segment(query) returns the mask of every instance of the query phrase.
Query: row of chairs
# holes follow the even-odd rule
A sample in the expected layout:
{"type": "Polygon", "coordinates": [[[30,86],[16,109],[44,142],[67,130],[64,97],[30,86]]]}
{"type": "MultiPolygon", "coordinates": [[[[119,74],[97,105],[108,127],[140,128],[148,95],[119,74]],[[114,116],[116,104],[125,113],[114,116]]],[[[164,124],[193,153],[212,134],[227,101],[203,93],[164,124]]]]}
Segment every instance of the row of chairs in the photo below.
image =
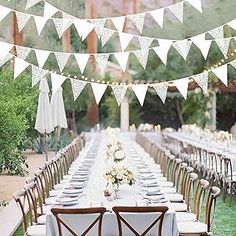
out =
{"type": "Polygon", "coordinates": [[[196,173],[194,173],[194,168],[182,159],[172,155],[168,149],[168,145],[163,146],[162,144],[150,141],[147,137],[140,133],[138,133],[135,140],[153,157],[156,163],[160,166],[162,173],[167,179],[166,183],[173,183],[173,187],[168,187],[164,186],[163,191],[167,193],[166,196],[171,201],[171,206],[176,212],[178,229],[181,235],[208,235],[211,231],[211,215],[213,203],[220,194],[220,189],[215,186],[209,187],[209,182],[196,173]],[[208,194],[205,206],[205,223],[199,222],[203,203],[203,199],[207,190],[208,190],[208,194]]]}

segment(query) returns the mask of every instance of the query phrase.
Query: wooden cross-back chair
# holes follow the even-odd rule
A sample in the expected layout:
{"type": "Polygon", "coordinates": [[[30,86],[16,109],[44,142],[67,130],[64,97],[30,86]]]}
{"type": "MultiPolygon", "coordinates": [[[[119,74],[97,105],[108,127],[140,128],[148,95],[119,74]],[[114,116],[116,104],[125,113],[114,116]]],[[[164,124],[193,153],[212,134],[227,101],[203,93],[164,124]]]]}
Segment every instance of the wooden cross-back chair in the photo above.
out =
{"type": "Polygon", "coordinates": [[[156,225],[159,223],[158,229],[157,236],[161,236],[162,234],[162,228],[164,216],[167,211],[168,211],[168,207],[164,206],[160,206],[140,207],[128,207],[120,206],[116,206],[111,209],[115,212],[115,213],[117,217],[118,228],[119,232],[119,236],[123,236],[122,225],[122,223],[127,226],[130,231],[136,236],[143,236],[147,235],[150,230],[156,225]],[[121,213],[136,213],[140,214],[151,213],[160,213],[157,217],[141,234],[136,231],[121,215],[121,213]]]}
{"type": "Polygon", "coordinates": [[[106,211],[106,208],[102,207],[98,207],[94,208],[88,208],[74,209],[56,208],[52,208],[51,211],[56,218],[57,223],[58,227],[58,232],[59,232],[58,236],[63,236],[62,225],[69,231],[71,235],[76,236],[86,236],[93,227],[97,224],[98,224],[98,236],[102,236],[102,222],[103,216],[106,211]],[[62,219],[61,216],[70,215],[90,215],[92,214],[98,214],[98,217],[85,229],[83,233],[79,235],[62,219]]]}

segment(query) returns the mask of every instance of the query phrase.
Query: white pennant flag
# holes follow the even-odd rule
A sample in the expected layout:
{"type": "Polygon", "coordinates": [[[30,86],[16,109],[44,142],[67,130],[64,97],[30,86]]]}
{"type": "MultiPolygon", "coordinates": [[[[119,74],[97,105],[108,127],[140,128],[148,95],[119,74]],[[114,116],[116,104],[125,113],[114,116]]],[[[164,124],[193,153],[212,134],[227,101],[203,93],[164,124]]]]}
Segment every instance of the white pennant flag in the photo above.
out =
{"type": "Polygon", "coordinates": [[[163,28],[164,12],[164,8],[162,8],[160,9],[154,10],[149,12],[160,27],[163,28]]]}
{"type": "Polygon", "coordinates": [[[79,80],[74,79],[70,79],[71,83],[72,89],[74,100],[75,101],[79,96],[85,87],[87,83],[87,82],[79,80]]]}
{"type": "Polygon", "coordinates": [[[127,63],[129,56],[129,52],[117,52],[119,53],[114,53],[114,55],[116,58],[116,59],[118,62],[123,72],[124,72],[126,71],[127,63]]]}
{"type": "Polygon", "coordinates": [[[94,95],[97,105],[98,105],[107,87],[107,85],[106,84],[92,83],[91,84],[94,95]]]}
{"type": "Polygon", "coordinates": [[[90,56],[90,54],[85,54],[79,53],[81,54],[74,54],[75,57],[78,65],[80,69],[81,73],[82,75],[87,64],[88,60],[90,56]]]}
{"type": "Polygon", "coordinates": [[[132,39],[133,37],[133,35],[127,33],[119,32],[119,35],[121,47],[122,51],[126,51],[125,50],[132,39]]]}
{"type": "Polygon", "coordinates": [[[174,79],[173,83],[182,95],[186,101],[187,96],[188,88],[189,77],[188,79],[188,77],[186,78],[175,80],[174,79]]]}
{"type": "Polygon", "coordinates": [[[17,21],[18,27],[19,32],[21,32],[23,28],[24,28],[26,24],[29,20],[31,16],[31,15],[26,14],[19,12],[15,11],[17,12],[15,12],[17,21]]]}
{"type": "Polygon", "coordinates": [[[11,11],[11,9],[9,8],[3,7],[5,6],[0,6],[0,13],[1,11],[0,18],[0,23],[11,11]]]}
{"type": "Polygon", "coordinates": [[[53,20],[56,30],[58,34],[58,37],[61,38],[64,32],[72,25],[73,21],[70,19],[65,19],[53,18],[53,20]]]}
{"type": "Polygon", "coordinates": [[[192,42],[186,39],[185,40],[177,41],[172,44],[177,51],[184,59],[185,61],[187,57],[191,46],[192,42]]]}
{"type": "Polygon", "coordinates": [[[168,82],[163,82],[161,83],[157,83],[152,85],[152,86],[156,92],[157,94],[160,98],[164,105],[167,96],[168,86],[168,82]]]}
{"type": "Polygon", "coordinates": [[[105,45],[112,36],[114,32],[115,31],[105,28],[103,28],[101,36],[101,39],[102,47],[105,45]]]}
{"type": "Polygon", "coordinates": [[[138,38],[141,49],[145,49],[149,48],[153,41],[153,38],[148,37],[138,36],[138,38]]]}
{"type": "Polygon", "coordinates": [[[82,40],[83,41],[91,32],[95,27],[95,25],[91,23],[87,22],[83,20],[81,20],[75,19],[77,20],[73,20],[75,27],[78,33],[82,40]]]}
{"type": "Polygon", "coordinates": [[[0,42],[0,62],[1,64],[6,57],[11,49],[12,49],[13,45],[11,44],[6,43],[4,42],[0,42]]]}
{"type": "Polygon", "coordinates": [[[36,16],[34,16],[34,19],[36,26],[38,34],[39,35],[40,35],[48,19],[44,17],[36,16]]]}
{"type": "Polygon", "coordinates": [[[27,56],[28,56],[31,51],[31,48],[23,47],[16,45],[15,45],[17,56],[18,57],[24,60],[25,60],[27,56]]]}
{"type": "Polygon", "coordinates": [[[106,18],[102,18],[100,19],[90,19],[90,22],[96,25],[95,27],[95,31],[99,39],[100,39],[100,38],[102,34],[102,32],[106,22],[106,18]]]}
{"type": "Polygon", "coordinates": [[[60,71],[61,72],[62,72],[64,68],[67,63],[70,56],[70,53],[54,52],[55,58],[56,56],[57,61],[60,71]]]}
{"type": "Polygon", "coordinates": [[[176,17],[182,24],[183,22],[183,2],[182,2],[168,6],[168,8],[176,17]]]}
{"type": "Polygon", "coordinates": [[[224,38],[224,31],[223,26],[219,26],[221,27],[218,27],[207,32],[215,39],[220,39],[224,38]]]}
{"type": "Polygon", "coordinates": [[[206,94],[208,94],[208,72],[204,72],[196,75],[193,75],[192,77],[199,86],[201,89],[202,87],[203,92],[206,94]]]}
{"type": "Polygon", "coordinates": [[[116,99],[116,100],[119,107],[122,102],[126,93],[128,86],[125,84],[121,84],[119,85],[110,85],[112,89],[116,99]]]}
{"type": "Polygon", "coordinates": [[[1,61],[0,62],[0,67],[4,65],[6,63],[13,58],[13,55],[9,53],[10,54],[6,54],[8,55],[1,61]]]}
{"type": "Polygon", "coordinates": [[[172,42],[173,41],[169,40],[158,39],[159,45],[159,47],[153,47],[153,49],[158,56],[165,65],[166,65],[167,61],[168,52],[172,44],[172,42]]]}
{"type": "Polygon", "coordinates": [[[148,90],[148,84],[134,84],[133,83],[132,88],[141,106],[143,106],[144,101],[146,96],[147,88],[148,90]]]}
{"type": "Polygon", "coordinates": [[[204,33],[199,35],[198,35],[191,38],[192,42],[198,47],[202,54],[205,59],[206,59],[212,42],[211,40],[205,40],[205,35],[204,33]]]}
{"type": "Polygon", "coordinates": [[[236,60],[232,61],[231,60],[230,65],[232,65],[236,70],[236,60]]]}
{"type": "Polygon", "coordinates": [[[54,14],[58,12],[58,9],[50,4],[48,2],[44,1],[44,17],[48,19],[49,18],[53,16],[54,14]]]}
{"type": "Polygon", "coordinates": [[[35,52],[39,67],[42,68],[44,65],[50,54],[50,51],[35,49],[35,52]]]}
{"type": "Polygon", "coordinates": [[[226,64],[224,65],[223,65],[219,67],[212,70],[213,73],[227,86],[228,86],[227,79],[227,64],[226,64]]]}
{"type": "Polygon", "coordinates": [[[133,51],[133,52],[139,61],[140,63],[143,67],[145,70],[147,62],[149,53],[149,49],[142,49],[144,50],[139,50],[133,51]]]}
{"type": "Polygon", "coordinates": [[[27,68],[30,64],[27,62],[17,57],[15,57],[14,66],[14,79],[15,79],[27,68]]]}
{"type": "Polygon", "coordinates": [[[109,53],[104,53],[100,54],[94,54],[94,56],[99,67],[102,73],[103,74],[106,67],[106,65],[110,55],[109,53]]]}
{"type": "Polygon", "coordinates": [[[128,16],[131,21],[132,19],[132,21],[135,25],[139,31],[141,33],[142,33],[144,22],[146,13],[138,13],[140,14],[136,14],[130,15],[128,16]]]}
{"type": "Polygon", "coordinates": [[[186,1],[190,4],[200,12],[202,13],[202,4],[201,0],[184,0],[186,1]]]}
{"type": "Polygon", "coordinates": [[[226,58],[227,56],[229,47],[231,39],[232,38],[224,38],[222,39],[215,39],[215,41],[221,51],[226,58]]]}
{"type": "Polygon", "coordinates": [[[50,73],[51,77],[52,87],[52,97],[62,85],[66,79],[66,77],[64,76],[53,73],[50,73]]]}
{"type": "Polygon", "coordinates": [[[32,7],[38,3],[42,1],[43,0],[28,0],[26,4],[25,10],[26,10],[32,7]]]}
{"type": "Polygon", "coordinates": [[[111,20],[116,28],[118,32],[122,32],[123,30],[125,19],[125,17],[123,16],[119,16],[121,17],[115,17],[111,18],[111,20]]]}
{"type": "Polygon", "coordinates": [[[32,87],[33,87],[45,76],[48,72],[49,71],[40,68],[36,66],[32,65],[32,87]]]}
{"type": "Polygon", "coordinates": [[[231,27],[232,29],[236,30],[236,19],[233,20],[227,23],[227,25],[231,27]]]}

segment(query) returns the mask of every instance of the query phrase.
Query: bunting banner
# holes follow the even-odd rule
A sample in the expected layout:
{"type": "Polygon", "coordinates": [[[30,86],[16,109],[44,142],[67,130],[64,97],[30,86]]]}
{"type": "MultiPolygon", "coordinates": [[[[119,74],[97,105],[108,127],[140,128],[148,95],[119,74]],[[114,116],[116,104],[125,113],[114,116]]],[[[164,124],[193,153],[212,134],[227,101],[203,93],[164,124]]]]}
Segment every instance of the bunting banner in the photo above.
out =
{"type": "Polygon", "coordinates": [[[44,17],[36,16],[34,16],[34,19],[36,27],[38,34],[39,35],[40,35],[48,19],[44,17]]]}
{"type": "Polygon", "coordinates": [[[11,11],[12,10],[8,8],[0,5],[0,13],[1,11],[0,18],[0,23],[11,11]]]}
{"type": "Polygon", "coordinates": [[[30,15],[24,14],[20,12],[15,12],[16,16],[17,23],[19,32],[21,32],[31,17],[30,15]]]}
{"type": "Polygon", "coordinates": [[[133,90],[141,106],[143,106],[147,91],[149,85],[147,84],[140,84],[142,85],[137,84],[133,84],[132,86],[132,90],[133,90]]]}
{"type": "Polygon", "coordinates": [[[168,82],[162,82],[160,83],[156,83],[152,85],[152,86],[156,92],[157,94],[160,98],[164,105],[167,96],[168,86],[168,82]]]}
{"type": "Polygon", "coordinates": [[[26,6],[25,9],[26,10],[32,7],[38,3],[42,1],[43,0],[27,0],[26,6]]]}
{"type": "Polygon", "coordinates": [[[89,54],[74,54],[76,60],[78,65],[81,72],[82,75],[84,71],[90,56],[89,54]]]}
{"type": "Polygon", "coordinates": [[[14,66],[14,79],[15,79],[27,68],[30,64],[27,62],[17,57],[15,57],[14,66]]]}
{"type": "Polygon", "coordinates": [[[227,79],[227,64],[223,65],[212,70],[213,73],[227,86],[228,86],[227,79]]]}
{"type": "Polygon", "coordinates": [[[105,54],[95,54],[94,56],[95,58],[99,68],[100,68],[102,74],[103,74],[107,64],[110,54],[103,53],[105,54]]]}
{"type": "Polygon", "coordinates": [[[134,51],[134,53],[140,63],[143,67],[145,70],[147,62],[149,53],[149,50],[147,49],[143,50],[140,50],[134,51]]]}
{"type": "Polygon", "coordinates": [[[36,49],[34,50],[35,52],[39,67],[42,68],[47,60],[51,52],[49,51],[36,49]]]}
{"type": "Polygon", "coordinates": [[[120,32],[119,35],[121,47],[122,51],[126,51],[125,50],[132,39],[133,37],[133,35],[126,33],[124,33],[120,32]]]}
{"type": "Polygon", "coordinates": [[[110,85],[112,89],[118,105],[119,107],[122,102],[126,93],[128,86],[125,84],[121,84],[119,85],[110,85]]]}
{"type": "Polygon", "coordinates": [[[95,99],[95,100],[97,104],[98,105],[107,87],[107,85],[106,84],[90,83],[92,87],[93,92],[95,99]]]}
{"type": "Polygon", "coordinates": [[[192,76],[192,77],[199,86],[203,91],[206,94],[208,94],[208,74],[207,72],[203,72],[203,73],[195,75],[192,76]]]}
{"type": "Polygon", "coordinates": [[[136,26],[140,33],[142,33],[144,24],[145,16],[147,14],[143,13],[139,13],[141,14],[137,14],[129,15],[128,17],[134,24],[136,26]]]}
{"type": "Polygon", "coordinates": [[[183,58],[185,60],[186,60],[191,46],[192,42],[188,40],[184,40],[182,41],[177,41],[172,44],[173,46],[177,51],[183,58]]]}
{"type": "Polygon", "coordinates": [[[159,40],[159,47],[154,47],[153,49],[154,51],[161,60],[163,63],[164,64],[166,65],[167,61],[167,58],[169,50],[172,44],[172,41],[170,40],[159,40]]]}
{"type": "Polygon", "coordinates": [[[122,32],[123,30],[125,20],[125,16],[121,16],[119,17],[115,17],[111,18],[112,23],[113,23],[116,28],[118,32],[122,32]]]}
{"type": "Polygon", "coordinates": [[[173,83],[179,91],[185,100],[186,100],[187,96],[188,88],[189,78],[181,78],[183,79],[174,80],[173,83]]]}
{"type": "Polygon", "coordinates": [[[87,82],[79,80],[74,79],[70,79],[72,88],[73,98],[74,96],[74,102],[77,99],[87,84],[87,82]]]}
{"type": "Polygon", "coordinates": [[[191,38],[191,40],[200,50],[205,60],[206,60],[208,55],[211,44],[211,41],[209,40],[205,40],[205,35],[204,33],[199,35],[198,35],[191,38]]]}
{"type": "Polygon", "coordinates": [[[45,77],[48,72],[49,71],[40,68],[36,66],[32,65],[32,87],[33,87],[44,77],[45,77]]]}
{"type": "Polygon", "coordinates": [[[175,16],[182,24],[183,22],[183,2],[179,2],[181,3],[174,4],[169,6],[168,8],[175,16]]]}
{"type": "Polygon", "coordinates": [[[163,28],[164,16],[164,9],[162,8],[163,9],[159,9],[151,11],[150,12],[151,15],[160,27],[163,28]]]}
{"type": "Polygon", "coordinates": [[[51,77],[52,87],[52,97],[55,94],[62,85],[66,79],[66,77],[64,76],[53,73],[50,73],[51,77]]]}
{"type": "Polygon", "coordinates": [[[67,63],[68,59],[69,59],[70,55],[69,53],[62,53],[54,52],[55,58],[56,56],[57,61],[60,71],[61,72],[62,72],[64,68],[67,63]]]}
{"type": "Polygon", "coordinates": [[[114,53],[114,55],[120,66],[123,72],[127,71],[126,70],[128,60],[129,56],[129,52],[117,52],[119,53],[114,53]]]}
{"type": "Polygon", "coordinates": [[[229,47],[231,39],[232,38],[226,38],[224,39],[216,39],[215,41],[217,45],[225,57],[227,57],[229,47]]]}

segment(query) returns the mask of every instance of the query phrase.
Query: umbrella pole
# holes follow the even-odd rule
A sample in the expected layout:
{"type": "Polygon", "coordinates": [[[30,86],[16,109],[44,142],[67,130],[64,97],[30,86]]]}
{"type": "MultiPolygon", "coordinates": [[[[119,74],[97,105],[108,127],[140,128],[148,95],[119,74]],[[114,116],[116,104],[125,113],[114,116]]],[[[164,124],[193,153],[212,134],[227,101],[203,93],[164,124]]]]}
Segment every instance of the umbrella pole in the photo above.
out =
{"type": "Polygon", "coordinates": [[[60,147],[60,142],[61,132],[61,128],[58,126],[56,129],[56,140],[55,144],[56,142],[55,147],[56,145],[55,150],[55,154],[57,154],[58,148],[57,150],[58,146],[58,143],[60,147]]]}
{"type": "Polygon", "coordinates": [[[45,132],[44,137],[44,144],[46,157],[46,161],[48,161],[48,150],[47,139],[47,135],[45,132]]]}

